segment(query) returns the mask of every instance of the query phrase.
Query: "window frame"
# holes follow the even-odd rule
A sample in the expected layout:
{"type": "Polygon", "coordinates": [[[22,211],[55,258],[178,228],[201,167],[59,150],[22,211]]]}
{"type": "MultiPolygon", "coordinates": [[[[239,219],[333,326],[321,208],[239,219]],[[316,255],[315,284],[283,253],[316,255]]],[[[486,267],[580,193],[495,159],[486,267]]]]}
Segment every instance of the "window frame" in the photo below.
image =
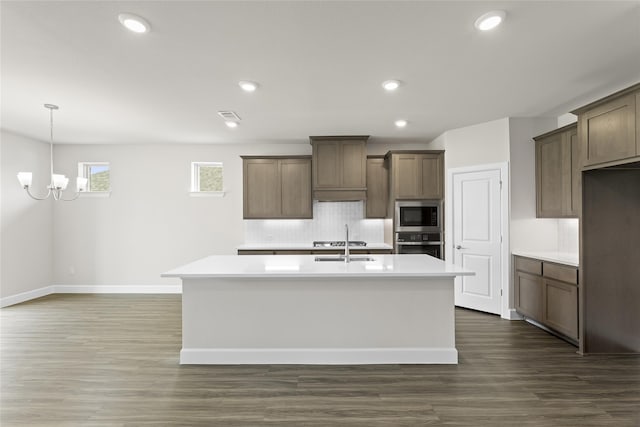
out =
{"type": "Polygon", "coordinates": [[[109,197],[111,193],[111,171],[110,162],[106,161],[84,161],[82,162],[78,162],[78,176],[81,177],[87,178],[87,190],[79,193],[84,196],[103,197],[109,197]],[[92,166],[107,166],[109,173],[109,190],[91,190],[91,181],[89,171],[92,166]]]}
{"type": "Polygon", "coordinates": [[[193,197],[224,197],[225,193],[224,166],[222,161],[191,161],[190,188],[190,195],[193,197]],[[222,178],[222,190],[216,191],[208,191],[200,189],[200,168],[203,166],[213,166],[221,168],[222,178]]]}

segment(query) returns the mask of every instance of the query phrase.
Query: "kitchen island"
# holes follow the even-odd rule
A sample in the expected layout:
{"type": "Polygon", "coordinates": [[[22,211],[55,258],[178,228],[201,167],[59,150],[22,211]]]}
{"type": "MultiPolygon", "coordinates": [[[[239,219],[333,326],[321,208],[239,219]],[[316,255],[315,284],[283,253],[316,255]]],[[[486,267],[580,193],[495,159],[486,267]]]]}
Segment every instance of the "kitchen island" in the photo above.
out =
{"type": "Polygon", "coordinates": [[[335,261],[317,261],[314,255],[247,255],[243,256],[211,256],[164,273],[162,277],[179,277],[182,281],[182,349],[180,355],[180,364],[336,364],[425,363],[456,364],[454,304],[454,277],[464,275],[474,275],[471,271],[425,255],[388,255],[368,256],[368,261],[339,262],[335,261]]]}

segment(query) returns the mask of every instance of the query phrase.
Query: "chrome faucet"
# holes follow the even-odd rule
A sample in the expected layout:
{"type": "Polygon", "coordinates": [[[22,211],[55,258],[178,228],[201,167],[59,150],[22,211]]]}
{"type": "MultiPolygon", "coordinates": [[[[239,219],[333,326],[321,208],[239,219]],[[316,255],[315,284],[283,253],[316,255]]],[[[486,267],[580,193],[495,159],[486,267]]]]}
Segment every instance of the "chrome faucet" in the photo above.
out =
{"type": "Polygon", "coordinates": [[[345,244],[345,252],[344,257],[345,259],[345,263],[349,263],[350,262],[349,243],[349,231],[348,224],[345,224],[346,235],[345,244]]]}

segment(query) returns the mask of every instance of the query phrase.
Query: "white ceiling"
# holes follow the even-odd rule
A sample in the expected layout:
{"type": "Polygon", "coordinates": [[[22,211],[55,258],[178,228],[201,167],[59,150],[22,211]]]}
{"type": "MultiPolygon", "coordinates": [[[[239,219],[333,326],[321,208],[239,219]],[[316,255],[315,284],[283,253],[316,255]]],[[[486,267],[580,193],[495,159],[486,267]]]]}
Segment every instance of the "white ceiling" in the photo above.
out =
{"type": "Polygon", "coordinates": [[[55,117],[55,142],[76,143],[151,143],[308,142],[308,135],[370,134],[378,142],[428,142],[446,130],[505,117],[559,115],[586,102],[640,81],[640,1],[445,1],[439,2],[365,1],[244,1],[34,2],[1,1],[1,128],[42,140],[48,140],[48,112],[42,105],[49,102],[61,106],[55,117]],[[494,8],[507,11],[507,21],[492,33],[479,33],[472,25],[478,16],[494,8]],[[117,20],[118,12],[138,13],[149,21],[153,31],[143,36],[126,31],[117,20]],[[233,109],[243,119],[239,128],[229,130],[215,112],[233,109]],[[242,79],[256,80],[262,87],[253,94],[242,93],[236,82],[242,79]],[[395,93],[384,93],[381,82],[392,77],[407,83],[395,93]],[[410,125],[400,131],[392,123],[399,118],[406,118],[410,125]]]}

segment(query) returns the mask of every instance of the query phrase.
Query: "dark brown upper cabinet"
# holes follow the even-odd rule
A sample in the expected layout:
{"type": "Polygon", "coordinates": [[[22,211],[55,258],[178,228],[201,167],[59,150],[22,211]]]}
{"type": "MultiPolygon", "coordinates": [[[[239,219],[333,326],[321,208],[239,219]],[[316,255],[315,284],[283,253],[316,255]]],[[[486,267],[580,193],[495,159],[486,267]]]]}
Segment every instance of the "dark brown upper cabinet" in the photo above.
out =
{"type": "Polygon", "coordinates": [[[581,174],[580,147],[577,135],[577,124],[574,123],[533,138],[536,145],[535,153],[536,175],[536,216],[540,218],[578,217],[580,208],[581,174]]]}
{"type": "Polygon", "coordinates": [[[367,187],[366,218],[385,218],[387,214],[387,208],[389,192],[388,181],[388,169],[383,156],[367,156],[367,187]]]}
{"type": "Polygon", "coordinates": [[[390,187],[392,200],[413,199],[442,199],[444,195],[444,152],[439,150],[437,151],[418,151],[420,152],[391,151],[387,153],[386,157],[390,164],[391,182],[390,187]]]}
{"type": "Polygon", "coordinates": [[[586,169],[609,166],[640,161],[640,98],[640,83],[582,107],[571,112],[578,115],[579,130],[578,135],[581,147],[583,164],[586,169]]]}
{"type": "Polygon", "coordinates": [[[311,136],[310,141],[312,145],[313,179],[313,199],[324,201],[337,201],[366,200],[367,182],[366,142],[370,136],[357,136],[311,136]]]}
{"type": "Polygon", "coordinates": [[[243,219],[307,219],[312,218],[311,177],[311,158],[307,156],[290,157],[270,156],[266,157],[243,156],[243,219]]]}

